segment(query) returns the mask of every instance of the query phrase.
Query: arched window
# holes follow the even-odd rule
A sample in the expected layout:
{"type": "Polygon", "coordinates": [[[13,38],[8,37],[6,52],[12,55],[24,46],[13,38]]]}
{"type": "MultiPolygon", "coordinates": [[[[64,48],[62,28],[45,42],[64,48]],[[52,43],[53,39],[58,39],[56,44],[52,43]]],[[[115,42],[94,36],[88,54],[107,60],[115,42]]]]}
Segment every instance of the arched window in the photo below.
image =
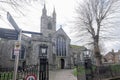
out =
{"type": "Polygon", "coordinates": [[[66,56],[66,39],[62,36],[58,36],[56,42],[56,50],[57,56],[66,56]]]}
{"type": "Polygon", "coordinates": [[[49,21],[48,25],[48,29],[52,29],[52,25],[49,21]]]}
{"type": "MultiPolygon", "coordinates": [[[[21,45],[21,49],[19,55],[19,59],[25,59],[25,52],[26,50],[24,45],[21,45]]],[[[13,48],[12,55],[12,59],[15,59],[14,50],[13,48]]]]}

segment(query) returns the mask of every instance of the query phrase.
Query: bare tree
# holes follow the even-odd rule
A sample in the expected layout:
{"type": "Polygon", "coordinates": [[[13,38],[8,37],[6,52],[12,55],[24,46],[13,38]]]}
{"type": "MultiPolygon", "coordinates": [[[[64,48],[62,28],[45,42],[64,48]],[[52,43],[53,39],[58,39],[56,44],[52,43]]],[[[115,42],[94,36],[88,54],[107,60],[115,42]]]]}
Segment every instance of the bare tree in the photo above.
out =
{"type": "Polygon", "coordinates": [[[92,44],[94,49],[94,53],[96,60],[96,65],[100,66],[102,64],[101,59],[102,56],[101,55],[100,47],[99,43],[103,38],[106,39],[111,38],[109,34],[109,36],[105,36],[106,31],[109,32],[109,30],[114,29],[113,23],[114,23],[116,19],[116,15],[118,17],[119,12],[120,8],[118,7],[120,7],[119,3],[120,1],[118,0],[83,0],[83,2],[81,2],[76,10],[77,12],[77,18],[75,22],[76,28],[75,30],[79,31],[78,37],[79,35],[82,39],[83,37],[86,42],[87,40],[87,43],[92,44]],[[109,27],[112,26],[112,28],[109,27]]]}
{"type": "MultiPolygon", "coordinates": [[[[9,9],[11,9],[16,12],[18,12],[23,15],[24,15],[23,9],[24,10],[26,6],[31,6],[32,4],[32,3],[36,2],[40,2],[42,5],[44,1],[42,0],[0,0],[0,11],[4,11],[5,12],[9,11],[9,9]],[[25,6],[24,7],[24,5],[25,5],[25,6]]],[[[2,16],[1,14],[0,16],[2,16]]]]}
{"type": "Polygon", "coordinates": [[[6,17],[8,15],[6,15],[8,11],[13,17],[13,18],[20,19],[21,17],[21,19],[26,17],[26,15],[27,17],[30,12],[30,11],[34,10],[33,11],[35,10],[38,11],[38,7],[44,4],[44,0],[0,0],[0,23],[4,25],[10,25],[7,20],[6,17]]]}

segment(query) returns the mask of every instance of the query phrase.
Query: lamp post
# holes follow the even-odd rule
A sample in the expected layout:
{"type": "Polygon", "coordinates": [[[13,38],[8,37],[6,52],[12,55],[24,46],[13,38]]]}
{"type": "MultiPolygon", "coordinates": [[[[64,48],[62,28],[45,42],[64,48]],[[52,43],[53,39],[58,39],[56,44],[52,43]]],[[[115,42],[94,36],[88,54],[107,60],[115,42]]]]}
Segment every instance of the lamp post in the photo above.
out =
{"type": "Polygon", "coordinates": [[[92,56],[92,51],[86,48],[83,50],[81,50],[81,54],[78,54],[77,57],[76,65],[77,73],[78,73],[77,76],[77,80],[93,80],[92,71],[92,60],[91,62],[92,56]],[[84,74],[83,72],[84,69],[84,74]],[[80,74],[81,73],[83,74],[80,74]]]}
{"type": "Polygon", "coordinates": [[[93,80],[92,69],[92,62],[91,57],[92,59],[92,54],[91,50],[87,49],[85,49],[83,54],[84,62],[85,74],[86,80],[93,80]]]}
{"type": "Polygon", "coordinates": [[[47,50],[48,46],[44,44],[41,44],[39,47],[39,80],[48,80],[49,75],[48,77],[49,73],[48,75],[49,71],[48,73],[49,70],[48,69],[48,63],[47,54],[47,50]]]}

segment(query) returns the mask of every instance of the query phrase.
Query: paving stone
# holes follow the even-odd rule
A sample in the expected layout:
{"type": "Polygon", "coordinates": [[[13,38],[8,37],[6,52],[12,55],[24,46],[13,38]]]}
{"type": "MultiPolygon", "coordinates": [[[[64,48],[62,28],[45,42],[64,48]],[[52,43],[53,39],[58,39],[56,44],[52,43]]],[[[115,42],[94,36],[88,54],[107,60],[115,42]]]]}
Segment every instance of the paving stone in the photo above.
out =
{"type": "Polygon", "coordinates": [[[49,80],[77,80],[77,76],[76,78],[72,73],[74,71],[71,69],[60,69],[62,70],[49,71],[49,80]]]}

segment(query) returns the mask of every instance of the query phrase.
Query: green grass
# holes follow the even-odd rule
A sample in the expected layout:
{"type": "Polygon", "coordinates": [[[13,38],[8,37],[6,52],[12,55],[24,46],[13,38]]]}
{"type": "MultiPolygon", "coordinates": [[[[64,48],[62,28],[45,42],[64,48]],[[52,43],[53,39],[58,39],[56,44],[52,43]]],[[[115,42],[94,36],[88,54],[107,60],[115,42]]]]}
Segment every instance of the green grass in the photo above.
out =
{"type": "MultiPolygon", "coordinates": [[[[75,67],[73,71],[73,73],[76,77],[78,73],[78,75],[81,75],[86,73],[90,73],[92,71],[90,70],[86,70],[86,72],[84,66],[77,66],[79,67],[75,67]]],[[[92,66],[92,70],[95,71],[96,67],[94,66],[92,66]]]]}
{"type": "Polygon", "coordinates": [[[111,65],[110,67],[112,71],[119,72],[120,72],[120,65],[111,65]]]}
{"type": "Polygon", "coordinates": [[[75,67],[73,71],[74,76],[85,74],[85,70],[83,66],[78,66],[77,68],[75,67]]]}
{"type": "MultiPolygon", "coordinates": [[[[75,67],[73,71],[73,73],[75,76],[84,74],[85,73],[90,73],[90,70],[85,71],[84,67],[82,66],[77,66],[79,67],[75,67]]],[[[114,72],[120,72],[120,65],[110,65],[111,71],[114,72]]],[[[92,67],[93,72],[97,69],[95,68],[97,67],[93,66],[92,67]]]]}
{"type": "Polygon", "coordinates": [[[77,76],[77,70],[78,69],[74,68],[73,73],[74,76],[77,76]]]}

